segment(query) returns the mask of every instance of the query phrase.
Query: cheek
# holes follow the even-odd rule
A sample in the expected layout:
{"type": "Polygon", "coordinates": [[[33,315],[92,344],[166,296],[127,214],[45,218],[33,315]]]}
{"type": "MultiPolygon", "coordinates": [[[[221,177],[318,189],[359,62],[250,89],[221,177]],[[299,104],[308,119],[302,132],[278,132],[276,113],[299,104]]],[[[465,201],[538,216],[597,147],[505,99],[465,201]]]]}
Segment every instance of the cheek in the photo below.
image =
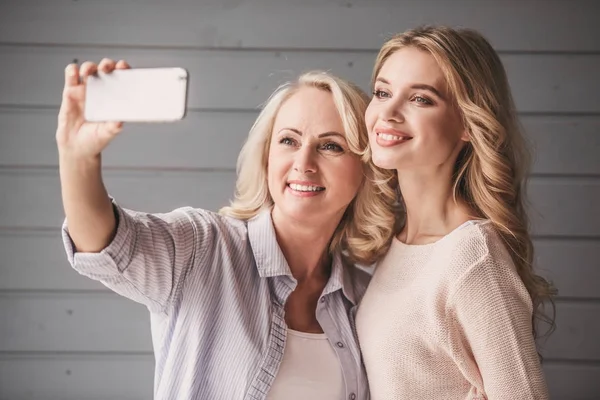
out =
{"type": "Polygon", "coordinates": [[[430,115],[422,115],[418,118],[413,119],[412,123],[415,130],[418,134],[417,138],[424,143],[436,144],[442,144],[453,140],[454,134],[454,125],[448,118],[448,117],[442,114],[432,114],[430,115]]]}
{"type": "Polygon", "coordinates": [[[283,167],[281,160],[276,157],[269,157],[267,168],[267,178],[270,183],[273,182],[273,183],[281,179],[281,177],[285,175],[284,165],[283,167]]]}
{"type": "Polygon", "coordinates": [[[285,164],[286,157],[278,152],[277,149],[271,148],[269,154],[267,164],[267,180],[270,188],[279,181],[286,175],[285,164]]]}
{"type": "Polygon", "coordinates": [[[362,181],[362,177],[363,173],[362,168],[362,162],[355,159],[351,159],[339,168],[337,169],[338,173],[336,175],[335,179],[338,184],[341,188],[343,190],[354,196],[360,185],[362,181]]]}
{"type": "Polygon", "coordinates": [[[369,131],[370,132],[376,121],[377,112],[376,108],[371,101],[368,106],[365,112],[365,122],[367,127],[369,131]]]}
{"type": "Polygon", "coordinates": [[[433,139],[440,142],[453,142],[460,138],[463,130],[459,118],[450,110],[444,110],[445,112],[433,113],[429,115],[424,115],[423,118],[419,118],[418,121],[423,132],[433,139]]]}

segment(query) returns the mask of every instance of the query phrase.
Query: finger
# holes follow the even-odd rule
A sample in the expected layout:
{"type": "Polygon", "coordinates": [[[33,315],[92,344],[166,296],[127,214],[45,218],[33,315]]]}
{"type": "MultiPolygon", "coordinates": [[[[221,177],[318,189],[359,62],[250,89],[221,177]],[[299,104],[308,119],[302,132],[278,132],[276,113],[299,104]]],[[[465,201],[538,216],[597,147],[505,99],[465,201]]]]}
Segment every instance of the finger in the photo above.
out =
{"type": "Polygon", "coordinates": [[[121,131],[123,126],[123,122],[108,122],[107,125],[107,130],[113,134],[115,134],[121,131]]]}
{"type": "Polygon", "coordinates": [[[97,72],[97,66],[94,62],[87,61],[82,64],[82,65],[80,69],[80,75],[82,78],[86,78],[91,75],[95,75],[97,72]]]}
{"type": "Polygon", "coordinates": [[[116,69],[129,69],[132,67],[124,60],[119,60],[116,65],[116,69]]]}
{"type": "Polygon", "coordinates": [[[79,68],[77,64],[73,63],[66,66],[65,71],[65,89],[72,87],[77,86],[79,82],[79,68]]]}
{"type": "Polygon", "coordinates": [[[104,136],[104,140],[111,141],[122,131],[123,122],[107,122],[103,124],[103,129],[102,129],[104,136]]]}
{"type": "Polygon", "coordinates": [[[81,110],[79,104],[80,93],[76,93],[81,91],[82,87],[65,87],[61,104],[59,110],[58,119],[59,125],[68,125],[70,121],[74,121],[80,118],[81,110]]]}
{"type": "Polygon", "coordinates": [[[114,60],[107,58],[103,58],[105,59],[102,59],[98,66],[98,70],[105,73],[109,73],[113,71],[115,69],[116,63],[114,60]]]}

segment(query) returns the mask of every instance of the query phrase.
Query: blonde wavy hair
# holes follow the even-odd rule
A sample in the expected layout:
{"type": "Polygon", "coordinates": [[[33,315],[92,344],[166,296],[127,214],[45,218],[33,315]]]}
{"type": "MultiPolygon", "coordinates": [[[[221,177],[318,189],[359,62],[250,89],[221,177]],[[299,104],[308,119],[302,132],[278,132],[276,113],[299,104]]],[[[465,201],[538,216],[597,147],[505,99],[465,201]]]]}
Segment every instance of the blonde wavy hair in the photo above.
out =
{"type": "Polygon", "coordinates": [[[275,119],[282,104],[301,88],[306,87],[316,88],[330,93],[342,120],[349,149],[357,157],[362,161],[364,178],[356,196],[349,205],[330,242],[329,249],[331,253],[341,251],[353,262],[370,265],[386,252],[393,238],[395,216],[394,212],[395,192],[384,183],[387,172],[375,166],[371,160],[364,115],[369,98],[362,90],[353,84],[324,71],[311,71],[303,74],[294,81],[283,84],[268,99],[250,130],[249,135],[239,155],[237,166],[237,179],[235,197],[230,206],[222,208],[219,212],[224,215],[244,220],[252,218],[262,210],[273,206],[273,200],[268,190],[267,177],[267,169],[268,155],[275,119]]]}
{"type": "Polygon", "coordinates": [[[386,60],[399,49],[410,46],[431,54],[437,62],[444,74],[448,88],[461,115],[463,124],[469,132],[470,141],[458,156],[454,170],[453,195],[467,202],[480,217],[490,219],[509,250],[518,272],[531,297],[533,306],[533,334],[537,337],[536,320],[542,320],[549,324],[548,334],[554,329],[554,303],[552,298],[556,293],[555,287],[534,272],[533,263],[534,250],[529,231],[529,223],[526,209],[525,190],[530,160],[530,153],[521,128],[505,71],[500,58],[488,41],[479,32],[468,29],[455,29],[443,26],[423,26],[394,36],[383,45],[377,57],[372,77],[372,86],[386,60]],[[551,302],[553,312],[551,318],[542,311],[545,301],[551,302]]]}

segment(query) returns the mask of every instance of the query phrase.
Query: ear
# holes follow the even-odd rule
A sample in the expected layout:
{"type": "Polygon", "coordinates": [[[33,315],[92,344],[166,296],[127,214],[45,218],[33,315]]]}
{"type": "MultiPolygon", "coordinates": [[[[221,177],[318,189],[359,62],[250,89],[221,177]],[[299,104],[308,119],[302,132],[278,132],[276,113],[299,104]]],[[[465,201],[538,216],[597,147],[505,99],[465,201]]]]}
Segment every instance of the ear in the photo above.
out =
{"type": "Polygon", "coordinates": [[[468,131],[468,130],[465,129],[462,133],[460,137],[461,140],[465,142],[470,142],[470,135],[468,131]]]}

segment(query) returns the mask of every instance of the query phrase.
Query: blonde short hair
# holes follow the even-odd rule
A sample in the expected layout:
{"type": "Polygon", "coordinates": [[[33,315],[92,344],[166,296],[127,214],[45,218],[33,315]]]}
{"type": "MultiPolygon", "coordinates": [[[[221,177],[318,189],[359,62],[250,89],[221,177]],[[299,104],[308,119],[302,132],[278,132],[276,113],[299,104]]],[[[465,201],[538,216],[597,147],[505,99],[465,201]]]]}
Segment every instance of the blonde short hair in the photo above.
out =
{"type": "Polygon", "coordinates": [[[364,177],[362,185],[357,194],[348,207],[331,241],[329,252],[343,251],[351,261],[366,264],[371,264],[386,252],[394,234],[395,215],[394,211],[395,193],[387,183],[388,172],[380,169],[373,164],[371,160],[364,115],[369,98],[361,89],[351,83],[324,71],[311,71],[303,74],[294,81],[283,84],[271,95],[253,125],[238,158],[237,169],[237,179],[235,197],[230,206],[221,209],[220,214],[244,220],[252,218],[262,210],[273,206],[273,200],[268,190],[267,177],[267,162],[273,127],[276,116],[283,103],[302,87],[312,87],[331,93],[336,107],[342,120],[348,145],[351,152],[362,160],[364,177]]]}

